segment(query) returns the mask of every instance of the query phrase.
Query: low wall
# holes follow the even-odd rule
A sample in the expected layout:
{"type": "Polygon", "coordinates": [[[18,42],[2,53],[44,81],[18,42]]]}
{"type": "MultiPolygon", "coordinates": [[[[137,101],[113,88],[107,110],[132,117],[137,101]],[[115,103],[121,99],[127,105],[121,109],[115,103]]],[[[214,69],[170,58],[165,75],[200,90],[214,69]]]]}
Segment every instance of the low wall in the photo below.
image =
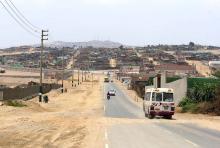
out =
{"type": "MultiPolygon", "coordinates": [[[[12,100],[25,99],[32,98],[38,95],[39,91],[39,85],[35,85],[33,86],[29,86],[26,88],[8,88],[0,89],[0,94],[3,94],[1,95],[0,95],[0,99],[1,101],[6,100],[12,100]]],[[[43,94],[50,92],[53,89],[57,89],[61,87],[61,85],[55,84],[43,84],[43,94]]]]}
{"type": "MultiPolygon", "coordinates": [[[[161,77],[161,88],[172,88],[174,91],[174,97],[175,105],[178,105],[183,98],[186,97],[187,91],[187,79],[186,77],[170,83],[166,83],[166,75],[163,74],[161,77]]],[[[146,86],[145,89],[150,88],[156,88],[157,84],[157,80],[158,79],[154,78],[154,85],[150,86],[146,86]]]]}
{"type": "Polygon", "coordinates": [[[161,87],[170,88],[174,89],[174,93],[175,103],[177,106],[183,98],[186,97],[187,91],[187,78],[184,78],[170,83],[166,83],[161,87]]]}
{"type": "Polygon", "coordinates": [[[41,77],[39,76],[25,76],[11,75],[0,75],[0,77],[6,78],[4,77],[11,78],[33,78],[37,79],[41,77]]]}

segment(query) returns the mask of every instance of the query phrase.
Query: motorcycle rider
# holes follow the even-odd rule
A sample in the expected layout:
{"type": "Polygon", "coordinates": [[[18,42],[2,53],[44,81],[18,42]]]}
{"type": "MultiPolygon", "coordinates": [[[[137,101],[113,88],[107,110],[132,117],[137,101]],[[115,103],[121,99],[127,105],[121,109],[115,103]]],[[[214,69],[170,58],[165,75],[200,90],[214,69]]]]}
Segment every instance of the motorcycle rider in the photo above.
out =
{"type": "Polygon", "coordinates": [[[107,99],[110,99],[110,95],[109,90],[107,94],[107,99]]]}

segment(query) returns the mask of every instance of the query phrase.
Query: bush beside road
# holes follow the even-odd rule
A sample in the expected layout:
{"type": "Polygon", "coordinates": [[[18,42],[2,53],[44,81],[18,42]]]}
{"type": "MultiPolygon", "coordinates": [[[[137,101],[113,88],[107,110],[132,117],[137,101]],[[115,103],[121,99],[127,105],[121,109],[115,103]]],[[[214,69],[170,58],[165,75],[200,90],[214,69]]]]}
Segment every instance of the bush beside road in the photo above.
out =
{"type": "Polygon", "coordinates": [[[188,90],[187,97],[182,100],[179,105],[181,108],[182,106],[182,112],[199,113],[215,115],[220,115],[220,84],[203,83],[195,86],[188,90]]]}

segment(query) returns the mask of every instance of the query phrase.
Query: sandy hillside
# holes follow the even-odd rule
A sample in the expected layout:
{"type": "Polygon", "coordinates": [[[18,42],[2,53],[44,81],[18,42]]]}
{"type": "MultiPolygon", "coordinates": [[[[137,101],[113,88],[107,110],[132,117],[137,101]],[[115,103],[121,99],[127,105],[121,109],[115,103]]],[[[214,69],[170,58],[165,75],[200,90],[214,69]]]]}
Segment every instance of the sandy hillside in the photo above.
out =
{"type": "MultiPolygon", "coordinates": [[[[97,147],[95,148],[103,147],[102,140],[103,130],[103,116],[103,103],[101,98],[102,92],[102,80],[93,84],[92,86],[91,82],[85,82],[81,85],[76,88],[72,89],[68,89],[68,92],[64,94],[60,94],[56,91],[50,92],[49,97],[50,101],[49,104],[38,103],[38,97],[33,100],[25,102],[27,105],[27,107],[17,108],[5,106],[0,106],[0,137],[0,147],[43,147],[60,147],[66,148],[71,147],[75,148],[88,147],[97,147]]],[[[65,83],[67,88],[71,87],[65,83]]],[[[98,78],[102,77],[95,77],[98,78]]]]}

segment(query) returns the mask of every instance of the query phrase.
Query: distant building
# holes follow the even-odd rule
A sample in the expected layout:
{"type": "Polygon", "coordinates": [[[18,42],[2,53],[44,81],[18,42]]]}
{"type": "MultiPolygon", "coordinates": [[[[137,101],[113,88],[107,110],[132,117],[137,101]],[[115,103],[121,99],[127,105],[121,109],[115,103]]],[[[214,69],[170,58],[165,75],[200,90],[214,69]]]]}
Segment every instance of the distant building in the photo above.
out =
{"type": "Polygon", "coordinates": [[[209,64],[209,68],[211,72],[211,74],[213,74],[218,71],[220,71],[220,61],[210,61],[209,64]]]}
{"type": "Polygon", "coordinates": [[[217,70],[220,70],[220,61],[210,61],[209,64],[210,67],[217,70]]]}
{"type": "Polygon", "coordinates": [[[117,60],[115,59],[110,59],[109,62],[111,68],[116,68],[117,66],[117,60]]]}
{"type": "Polygon", "coordinates": [[[212,72],[212,71],[209,66],[207,62],[203,61],[193,60],[186,60],[186,62],[190,65],[196,66],[195,67],[199,74],[203,75],[203,76],[207,77],[211,76],[212,72]]]}
{"type": "Polygon", "coordinates": [[[165,72],[172,73],[176,75],[182,75],[186,74],[188,75],[192,75],[196,73],[196,71],[194,67],[189,65],[185,65],[171,64],[162,64],[160,65],[156,65],[155,68],[155,72],[158,73],[165,72]]]}
{"type": "Polygon", "coordinates": [[[56,79],[57,75],[57,73],[55,72],[44,72],[44,79],[56,79]]]}
{"type": "Polygon", "coordinates": [[[122,66],[120,69],[120,73],[129,74],[139,74],[140,72],[140,66],[122,66]]]}

